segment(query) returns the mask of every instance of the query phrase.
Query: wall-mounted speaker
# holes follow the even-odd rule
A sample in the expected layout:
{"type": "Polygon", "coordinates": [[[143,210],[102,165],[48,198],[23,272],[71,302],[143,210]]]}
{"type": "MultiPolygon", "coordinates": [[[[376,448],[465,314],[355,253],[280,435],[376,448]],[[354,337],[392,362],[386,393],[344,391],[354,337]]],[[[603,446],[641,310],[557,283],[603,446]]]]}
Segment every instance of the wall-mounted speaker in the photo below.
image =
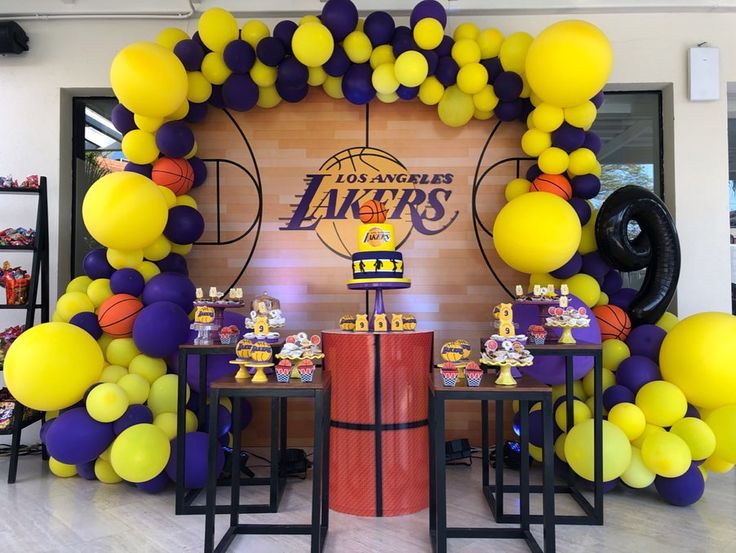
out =
{"type": "Polygon", "coordinates": [[[0,21],[0,54],[19,54],[29,50],[28,42],[29,40],[28,36],[18,23],[13,21],[0,21]]]}

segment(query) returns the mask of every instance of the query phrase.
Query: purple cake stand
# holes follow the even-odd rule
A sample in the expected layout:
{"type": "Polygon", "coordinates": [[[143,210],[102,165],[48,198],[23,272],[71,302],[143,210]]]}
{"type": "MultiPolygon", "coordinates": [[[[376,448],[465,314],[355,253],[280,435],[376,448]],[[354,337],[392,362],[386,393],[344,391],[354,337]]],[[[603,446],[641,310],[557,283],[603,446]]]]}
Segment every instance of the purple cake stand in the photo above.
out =
{"type": "Polygon", "coordinates": [[[411,282],[385,282],[381,283],[377,282],[368,282],[364,283],[352,283],[347,285],[349,289],[354,290],[366,290],[364,291],[374,290],[375,294],[374,309],[369,321],[369,328],[373,331],[373,322],[376,314],[381,314],[385,313],[384,309],[383,290],[400,289],[405,289],[411,286],[411,282]]]}

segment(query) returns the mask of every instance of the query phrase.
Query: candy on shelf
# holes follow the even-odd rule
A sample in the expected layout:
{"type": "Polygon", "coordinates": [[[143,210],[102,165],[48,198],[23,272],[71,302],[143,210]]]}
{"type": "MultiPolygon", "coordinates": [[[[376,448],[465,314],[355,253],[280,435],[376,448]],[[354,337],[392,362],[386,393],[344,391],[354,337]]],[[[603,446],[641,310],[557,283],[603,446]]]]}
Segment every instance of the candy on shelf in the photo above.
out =
{"type": "Polygon", "coordinates": [[[39,176],[34,174],[28,176],[20,182],[11,175],[0,177],[0,189],[26,189],[37,190],[39,187],[39,176]]]}
{"type": "Polygon", "coordinates": [[[12,267],[8,261],[5,261],[0,272],[0,287],[5,288],[7,304],[12,305],[20,305],[25,304],[28,300],[29,287],[31,276],[23,269],[19,267],[12,267]]]}
{"type": "Polygon", "coordinates": [[[18,325],[9,327],[0,332],[0,368],[2,368],[5,356],[10,346],[13,342],[24,330],[24,325],[18,325]]]}
{"type": "Polygon", "coordinates": [[[35,238],[35,230],[21,227],[15,228],[7,228],[0,231],[0,246],[8,246],[25,247],[32,246],[35,238]]]}

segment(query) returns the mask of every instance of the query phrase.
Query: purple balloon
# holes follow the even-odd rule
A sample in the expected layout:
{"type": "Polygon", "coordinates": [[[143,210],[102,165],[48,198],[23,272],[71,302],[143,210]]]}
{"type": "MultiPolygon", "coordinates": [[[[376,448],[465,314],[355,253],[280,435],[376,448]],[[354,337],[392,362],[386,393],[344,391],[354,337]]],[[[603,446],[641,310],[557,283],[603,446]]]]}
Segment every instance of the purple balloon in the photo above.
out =
{"type": "Polygon", "coordinates": [[[355,5],[349,0],[328,0],[323,7],[320,19],[322,23],[330,30],[336,42],[340,42],[350,33],[356,28],[358,21],[358,11],[355,5]]]}
{"type": "Polygon", "coordinates": [[[43,422],[39,431],[39,436],[41,443],[46,444],[46,438],[47,434],[53,423],[54,419],[43,422]]]}
{"type": "Polygon", "coordinates": [[[402,26],[398,26],[395,31],[391,43],[394,55],[397,59],[399,55],[407,51],[416,49],[417,46],[414,40],[412,31],[408,27],[402,26]]]}
{"type": "Polygon", "coordinates": [[[206,166],[204,162],[201,158],[194,156],[188,160],[193,170],[194,178],[192,188],[197,187],[202,185],[205,181],[207,177],[207,170],[206,166]]]}
{"type": "Polygon", "coordinates": [[[273,36],[282,42],[287,52],[291,53],[291,44],[294,32],[298,29],[298,24],[290,20],[283,20],[276,24],[273,30],[273,36]]]}
{"type": "Polygon", "coordinates": [[[175,46],[173,51],[182,63],[187,71],[199,71],[205,54],[204,50],[199,42],[191,39],[185,39],[178,42],[175,46]]]}
{"type": "Polygon", "coordinates": [[[114,439],[112,424],[99,422],[91,418],[84,407],[78,407],[64,412],[57,417],[46,435],[46,447],[51,456],[63,463],[76,465],[92,461],[107,449],[114,439]]]}
{"type": "Polygon", "coordinates": [[[410,22],[412,29],[421,19],[428,18],[433,18],[439,21],[444,28],[447,23],[447,15],[443,6],[435,0],[421,0],[413,9],[410,16],[410,22]]]}
{"type": "Polygon", "coordinates": [[[567,279],[579,273],[582,269],[582,264],[583,262],[582,257],[577,251],[571,259],[558,269],[550,273],[551,276],[558,279],[567,279]]]}
{"type": "Polygon", "coordinates": [[[665,330],[653,324],[645,324],[632,329],[626,340],[626,343],[630,350],[632,356],[643,356],[657,362],[659,358],[659,354],[662,343],[666,335],[665,330]]]}
{"type": "Polygon", "coordinates": [[[674,478],[666,478],[661,476],[657,476],[654,481],[655,487],[660,496],[672,505],[684,507],[692,504],[698,501],[703,495],[705,487],[705,481],[703,475],[695,462],[691,464],[687,471],[681,476],[674,478]]]}
{"type": "Polygon", "coordinates": [[[529,167],[525,175],[526,179],[532,182],[539,176],[544,172],[539,168],[538,164],[535,163],[529,167]]]}
{"type": "Polygon", "coordinates": [[[89,252],[83,259],[83,266],[85,274],[92,279],[105,278],[109,278],[115,270],[107,261],[105,248],[99,248],[89,252]]]}
{"type": "Polygon", "coordinates": [[[277,80],[276,85],[276,89],[280,97],[284,100],[291,103],[296,103],[304,99],[307,95],[309,91],[309,87],[307,83],[294,86],[286,86],[277,80]]]}
{"type": "Polygon", "coordinates": [[[195,31],[192,36],[192,40],[196,41],[202,48],[205,53],[206,54],[211,52],[212,50],[209,49],[203,42],[200,36],[198,31],[195,31]]]}
{"type": "Polygon", "coordinates": [[[258,86],[253,81],[249,75],[232,73],[227,79],[223,85],[222,92],[225,106],[236,111],[247,111],[255,107],[259,96],[258,86]]]}
{"type": "Polygon", "coordinates": [[[83,479],[91,481],[96,480],[96,476],[94,470],[95,461],[91,461],[90,462],[78,464],[76,466],[77,474],[83,479]]]}
{"type": "Polygon", "coordinates": [[[206,118],[208,111],[208,103],[206,102],[201,103],[189,102],[189,110],[186,116],[185,115],[185,120],[190,123],[198,123],[202,121],[206,118]]]}
{"type": "Polygon", "coordinates": [[[103,332],[99,324],[98,319],[96,314],[92,312],[80,312],[73,316],[69,322],[73,325],[77,326],[87,332],[96,340],[102,336],[103,332]]]}
{"type": "Polygon", "coordinates": [[[256,53],[259,60],[265,65],[272,67],[277,67],[284,59],[287,52],[283,42],[277,38],[273,37],[265,37],[258,42],[256,49],[256,53]]]}
{"type": "Polygon", "coordinates": [[[159,267],[161,272],[177,272],[188,276],[188,267],[185,258],[181,255],[172,252],[163,259],[154,263],[159,267]]]}
{"type": "MultiPolygon", "coordinates": [[[[221,403],[218,407],[217,424],[217,433],[218,437],[224,436],[231,431],[232,421],[231,413],[221,403]]],[[[209,408],[207,408],[204,417],[205,424],[204,428],[209,429],[209,408]]]]}
{"type": "Polygon", "coordinates": [[[411,100],[417,97],[419,90],[419,86],[413,87],[408,87],[403,85],[399,85],[398,89],[396,91],[397,95],[403,100],[411,100]]]}
{"type": "Polygon", "coordinates": [[[632,303],[638,292],[634,289],[630,288],[622,288],[614,293],[609,295],[609,304],[618,306],[619,307],[626,311],[628,311],[632,303]]]}
{"type": "Polygon", "coordinates": [[[591,199],[599,194],[601,185],[599,178],[592,174],[586,174],[584,175],[580,175],[575,177],[570,180],[573,196],[585,199],[591,199]]]}
{"type": "Polygon", "coordinates": [[[198,210],[188,205],[179,205],[170,209],[167,222],[164,231],[164,236],[172,242],[181,245],[194,243],[201,237],[204,231],[204,218],[198,210]]]}
{"type": "Polygon", "coordinates": [[[601,287],[602,291],[609,295],[613,294],[619,291],[622,287],[623,283],[623,279],[619,271],[615,269],[611,269],[604,278],[603,283],[601,287]]]}
{"type": "Polygon", "coordinates": [[[590,150],[595,154],[598,155],[602,147],[602,142],[600,138],[596,133],[590,131],[586,132],[584,141],[582,147],[586,148],[590,150]]]}
{"type": "Polygon", "coordinates": [[[391,43],[395,30],[395,23],[391,15],[383,11],[376,11],[367,16],[364,23],[363,32],[368,36],[374,48],[380,45],[391,43]]]}
{"type": "Polygon", "coordinates": [[[147,406],[138,404],[132,404],[127,408],[125,412],[120,418],[113,422],[113,431],[116,436],[120,434],[129,427],[139,424],[144,424],[153,423],[154,417],[151,411],[147,406]]]}
{"type": "Polygon", "coordinates": [[[596,279],[601,285],[606,275],[611,268],[602,258],[600,254],[596,251],[589,253],[582,256],[582,271],[596,279]]]}
{"type": "Polygon", "coordinates": [[[278,68],[278,73],[277,82],[286,87],[300,87],[306,84],[309,77],[309,73],[307,67],[301,63],[294,57],[290,57],[282,62],[278,68]]]}
{"type": "Polygon", "coordinates": [[[114,294],[128,294],[136,297],[140,295],[144,289],[145,283],[144,277],[137,270],[130,268],[124,268],[115,271],[110,278],[110,288],[114,294]]]}
{"type": "Polygon", "coordinates": [[[499,101],[499,102],[494,110],[494,113],[499,120],[507,122],[515,120],[521,115],[523,107],[523,103],[518,99],[511,101],[499,101]]]}
{"type": "Polygon", "coordinates": [[[495,78],[494,85],[494,90],[500,101],[510,102],[517,99],[521,93],[523,88],[523,82],[521,77],[517,74],[511,71],[504,71],[495,78]]]}
{"type": "Polygon", "coordinates": [[[128,132],[137,128],[134,119],[134,114],[124,106],[119,103],[111,110],[111,120],[114,126],[120,133],[125,134],[128,132]]]}
{"type": "Polygon", "coordinates": [[[212,105],[216,107],[221,109],[225,107],[225,104],[222,91],[222,85],[212,85],[212,92],[208,101],[212,105]]]}
{"type": "Polygon", "coordinates": [[[658,365],[650,358],[639,355],[632,355],[621,362],[615,373],[617,384],[627,388],[634,395],[639,391],[641,387],[650,382],[661,379],[661,374],[658,365]]]}
{"type": "Polygon", "coordinates": [[[538,447],[543,447],[543,418],[541,409],[529,413],[528,420],[528,427],[529,443],[538,447]]]}
{"type": "Polygon", "coordinates": [[[363,105],[368,103],[374,98],[376,93],[371,80],[372,70],[369,64],[365,63],[363,64],[355,64],[347,71],[343,78],[342,85],[342,91],[347,100],[356,105],[363,105]]]}
{"type": "Polygon", "coordinates": [[[124,171],[137,173],[147,177],[147,178],[151,178],[152,172],[152,166],[149,164],[142,165],[140,164],[136,164],[132,162],[128,162],[123,169],[124,171]]]}
{"type": "Polygon", "coordinates": [[[634,403],[635,396],[630,389],[622,385],[617,385],[609,386],[603,393],[603,404],[606,410],[610,411],[614,406],[620,403],[634,403]]]}
{"type": "Polygon", "coordinates": [[[193,304],[196,298],[195,287],[191,280],[186,276],[180,273],[168,272],[162,272],[151,278],[145,286],[142,297],[142,301],[144,305],[150,305],[157,302],[164,301],[171,302],[177,305],[186,313],[192,312],[193,304]]]}
{"type": "Polygon", "coordinates": [[[520,98],[519,101],[521,102],[522,106],[521,112],[517,119],[521,122],[525,124],[530,114],[534,111],[535,107],[531,102],[530,98],[520,98]]]}
{"type": "Polygon", "coordinates": [[[436,71],[439,59],[438,55],[434,51],[428,50],[420,50],[420,52],[425,58],[427,62],[428,66],[428,76],[434,75],[436,71]]]}
{"type": "Polygon", "coordinates": [[[585,131],[582,129],[571,125],[564,121],[563,124],[557,129],[551,133],[552,141],[552,145],[562,149],[569,153],[581,147],[585,139],[585,131]]]}
{"type": "Polygon", "coordinates": [[[456,82],[459,69],[457,62],[449,56],[439,58],[436,70],[435,71],[435,76],[446,88],[452,85],[456,82]]]}
{"type": "Polygon", "coordinates": [[[139,313],[133,326],[132,336],[136,345],[141,352],[152,357],[166,357],[175,353],[180,345],[186,343],[189,335],[189,323],[188,314],[179,306],[172,302],[166,301],[159,301],[143,308],[139,313]]]}
{"type": "Polygon", "coordinates": [[[686,417],[691,417],[700,419],[701,417],[700,413],[696,407],[690,404],[689,403],[686,411],[685,416],[686,417]]]}
{"type": "Polygon", "coordinates": [[[236,39],[227,44],[223,52],[223,58],[226,65],[233,73],[245,75],[250,71],[254,64],[256,57],[255,51],[249,43],[242,40],[236,39]]]}
{"type": "Polygon", "coordinates": [[[454,39],[448,35],[444,35],[442,40],[439,46],[435,50],[435,51],[439,57],[450,56],[451,54],[452,47],[454,44],[454,39]]]}
{"type": "Polygon", "coordinates": [[[501,63],[499,57],[494,57],[482,60],[481,59],[481,64],[485,67],[488,73],[489,77],[489,83],[494,84],[496,80],[504,71],[501,63]]]}
{"type": "Polygon", "coordinates": [[[187,124],[181,121],[171,121],[163,124],[156,132],[156,144],[158,148],[164,156],[176,158],[181,158],[188,154],[192,149],[195,143],[194,134],[187,124]]]}
{"type": "Polygon", "coordinates": [[[323,66],[324,71],[330,76],[335,77],[343,76],[351,66],[350,60],[345,52],[344,48],[339,44],[335,44],[333,52],[331,56],[323,66]]]}
{"type": "MultiPolygon", "coordinates": [[[[185,463],[184,486],[188,489],[204,488],[207,484],[208,474],[208,434],[204,432],[191,432],[184,435],[185,463]]],[[[172,440],[171,445],[172,449],[171,454],[165,470],[170,479],[176,483],[177,477],[176,457],[177,453],[177,440],[172,440]]],[[[216,473],[218,477],[224,467],[225,457],[222,447],[218,447],[216,459],[216,473]]]]}
{"type": "Polygon", "coordinates": [[[159,493],[165,489],[168,485],[170,481],[167,475],[165,469],[161,473],[152,479],[145,482],[137,483],[136,487],[145,492],[151,494],[155,494],[159,493]]]}
{"type": "Polygon", "coordinates": [[[604,102],[604,92],[600,90],[594,97],[589,100],[595,105],[596,109],[600,109],[604,102]]]}
{"type": "MultiPolygon", "coordinates": [[[[522,372],[531,376],[548,385],[557,385],[565,383],[565,361],[563,357],[553,356],[536,356],[532,367],[522,368],[522,372]]],[[[519,332],[526,332],[528,326],[541,324],[540,307],[536,305],[518,304],[513,307],[515,322],[519,324],[519,332]]],[[[574,329],[574,336],[578,342],[590,344],[601,344],[600,330],[596,319],[591,316],[589,328],[574,329]]],[[[577,380],[581,378],[591,370],[593,365],[593,358],[576,356],[573,362],[573,379],[577,380]]],[[[548,338],[549,342],[556,342],[562,332],[558,329],[549,328],[548,338]]],[[[580,299],[570,295],[570,306],[577,308],[586,307],[580,299]]]]}
{"type": "Polygon", "coordinates": [[[576,212],[579,218],[581,225],[585,225],[590,219],[592,212],[590,205],[584,200],[580,198],[571,198],[569,201],[570,204],[576,212]]]}

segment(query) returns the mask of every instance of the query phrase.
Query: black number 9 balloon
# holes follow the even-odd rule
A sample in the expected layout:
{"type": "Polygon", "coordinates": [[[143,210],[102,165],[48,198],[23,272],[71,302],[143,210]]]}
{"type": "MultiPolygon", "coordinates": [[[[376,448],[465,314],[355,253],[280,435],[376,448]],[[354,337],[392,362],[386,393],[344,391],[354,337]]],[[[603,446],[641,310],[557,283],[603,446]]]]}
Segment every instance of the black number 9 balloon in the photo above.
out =
{"type": "Polygon", "coordinates": [[[629,185],[614,191],[605,201],[599,211],[595,227],[596,238],[600,255],[615,268],[621,271],[634,271],[646,268],[645,279],[629,310],[629,315],[634,326],[647,323],[656,323],[666,310],[675,292],[679,278],[681,261],[679,241],[674,223],[664,203],[652,192],[639,186],[629,185]],[[633,239],[629,236],[628,227],[631,222],[637,222],[641,231],[633,239]]]}

